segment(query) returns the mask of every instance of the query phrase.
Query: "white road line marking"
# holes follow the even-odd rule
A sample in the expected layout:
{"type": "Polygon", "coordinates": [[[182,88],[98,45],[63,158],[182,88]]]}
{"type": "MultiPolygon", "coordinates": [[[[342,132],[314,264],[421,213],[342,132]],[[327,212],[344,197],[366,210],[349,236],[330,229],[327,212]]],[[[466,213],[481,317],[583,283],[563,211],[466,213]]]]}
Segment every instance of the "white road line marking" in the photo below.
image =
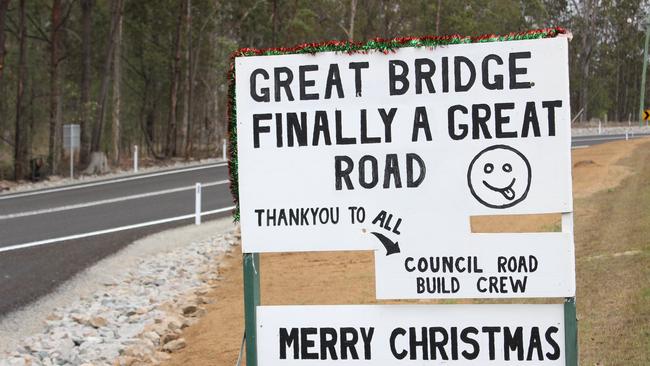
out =
{"type": "Polygon", "coordinates": [[[575,140],[576,142],[593,141],[609,140],[613,140],[620,139],[620,140],[624,139],[624,137],[616,136],[603,136],[601,137],[593,137],[578,139],[575,140]]]}
{"type": "Polygon", "coordinates": [[[577,146],[571,148],[574,149],[587,148],[591,146],[589,145],[583,145],[581,146],[577,146]]]}
{"type": "MultiPolygon", "coordinates": [[[[574,142],[579,142],[594,141],[615,140],[623,140],[625,139],[624,135],[620,136],[607,136],[593,137],[577,138],[572,141],[574,142]]],[[[644,136],[635,135],[631,134],[630,133],[629,138],[643,137],[644,136]]]]}
{"type": "Polygon", "coordinates": [[[219,167],[227,165],[227,163],[219,163],[194,167],[160,172],[115,179],[99,181],[55,188],[22,193],[10,194],[6,196],[0,195],[0,200],[4,200],[23,197],[52,193],[56,192],[72,190],[104,185],[148,178],[181,173],[219,167]]]}
{"type": "MultiPolygon", "coordinates": [[[[42,214],[46,214],[95,206],[120,202],[137,199],[174,193],[189,190],[195,190],[195,185],[188,186],[139,194],[114,198],[70,205],[44,209],[23,212],[0,215],[0,220],[12,219],[42,214]]],[[[202,187],[208,187],[230,183],[228,180],[222,180],[203,184],[202,187]]]]}
{"type": "MultiPolygon", "coordinates": [[[[101,235],[122,231],[151,226],[177,221],[194,218],[195,214],[193,213],[186,215],[158,220],[136,224],[86,233],[79,234],[56,238],[9,246],[0,248],[0,253],[50,244],[66,241],[101,235]]],[[[201,213],[201,216],[209,215],[226,212],[235,208],[235,206],[228,207],[204,212],[201,213]]]]}

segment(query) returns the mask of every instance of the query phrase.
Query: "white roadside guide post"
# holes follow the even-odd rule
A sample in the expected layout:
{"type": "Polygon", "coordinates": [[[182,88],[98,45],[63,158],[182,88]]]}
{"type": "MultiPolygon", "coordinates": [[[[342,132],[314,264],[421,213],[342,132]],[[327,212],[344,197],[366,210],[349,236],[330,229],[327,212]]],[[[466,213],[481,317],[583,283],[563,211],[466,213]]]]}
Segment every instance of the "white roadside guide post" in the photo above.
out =
{"type": "Polygon", "coordinates": [[[201,223],[201,200],[202,190],[201,183],[196,183],[195,196],[195,225],[200,225],[201,223]]]}
{"type": "Polygon", "coordinates": [[[70,164],[69,169],[70,179],[73,180],[74,178],[74,151],[80,147],[80,126],[77,124],[67,124],[63,126],[63,139],[64,149],[68,150],[70,155],[69,164],[70,164]]]}
{"type": "MultiPolygon", "coordinates": [[[[74,148],[71,148],[70,151],[70,179],[73,180],[74,178],[74,148]]],[[[73,137],[71,132],[70,137],[70,146],[73,146],[73,137]]]]}
{"type": "Polygon", "coordinates": [[[504,37],[493,36],[475,43],[470,38],[448,39],[429,38],[368,44],[351,53],[348,47],[327,43],[323,47],[334,52],[320,52],[312,45],[297,53],[242,51],[233,59],[234,97],[230,126],[238,144],[232,183],[238,193],[244,272],[246,358],[248,366],[346,366],[360,364],[377,366],[437,364],[494,366],[523,364],[577,366],[577,335],[571,167],[568,40],[559,29],[550,29],[504,37]],[[377,299],[564,298],[560,304],[285,306],[260,306],[259,252],[337,251],[372,250],[375,254],[375,290],[377,299]],[[471,231],[470,220],[474,216],[561,214],[561,232],[479,233],[471,231]]]}
{"type": "Polygon", "coordinates": [[[139,157],[138,152],[138,145],[134,145],[134,153],[133,164],[133,168],[134,172],[138,173],[138,161],[139,157]]]}
{"type": "Polygon", "coordinates": [[[226,139],[223,139],[222,150],[222,160],[226,161],[227,159],[227,148],[226,139]]]}

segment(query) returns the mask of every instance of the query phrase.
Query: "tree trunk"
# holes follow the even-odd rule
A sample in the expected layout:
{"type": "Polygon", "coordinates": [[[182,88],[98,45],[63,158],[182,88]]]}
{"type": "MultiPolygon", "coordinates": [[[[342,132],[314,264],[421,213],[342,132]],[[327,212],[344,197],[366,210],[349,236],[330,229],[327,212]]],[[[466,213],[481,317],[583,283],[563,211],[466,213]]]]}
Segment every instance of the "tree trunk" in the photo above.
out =
{"type": "Polygon", "coordinates": [[[593,0],[585,0],[583,4],[583,14],[582,14],[584,25],[582,36],[582,46],[580,50],[581,78],[580,107],[584,110],[579,120],[582,122],[589,119],[589,110],[588,106],[589,102],[589,94],[590,62],[593,46],[593,33],[587,30],[595,29],[594,25],[596,13],[595,5],[593,0]]]}
{"type": "Polygon", "coordinates": [[[113,98],[112,121],[112,142],[113,164],[117,165],[119,163],[120,153],[120,143],[121,127],[120,120],[121,98],[121,54],[122,32],[122,21],[123,5],[117,10],[120,12],[116,30],[113,63],[113,98]]]}
{"type": "Polygon", "coordinates": [[[81,88],[80,92],[81,96],[81,118],[80,125],[81,137],[80,135],[81,142],[80,159],[83,164],[87,163],[89,158],[91,133],[92,129],[91,114],[91,98],[90,94],[91,82],[91,68],[92,46],[92,11],[94,0],[81,0],[82,16],[82,67],[81,88]]]}
{"type": "Polygon", "coordinates": [[[442,0],[438,0],[436,12],[435,35],[440,35],[440,19],[442,4],[442,0]]]}
{"type": "Polygon", "coordinates": [[[27,145],[26,141],[27,133],[26,125],[23,107],[24,87],[25,81],[27,79],[26,38],[25,0],[20,0],[19,11],[19,49],[18,72],[17,85],[15,130],[14,153],[14,180],[24,179],[27,171],[27,145]]]}
{"type": "Polygon", "coordinates": [[[10,1],[11,0],[0,0],[0,83],[2,83],[2,79],[4,71],[5,59],[6,52],[5,43],[5,23],[6,15],[10,1]]]}
{"type": "Polygon", "coordinates": [[[354,40],[354,36],[355,20],[356,14],[357,0],[351,0],[350,3],[350,19],[348,37],[349,35],[349,40],[352,41],[354,40]]]}
{"type": "Polygon", "coordinates": [[[190,104],[191,100],[190,90],[191,76],[190,72],[191,68],[191,17],[191,0],[185,0],[186,5],[185,12],[185,20],[184,20],[186,35],[186,44],[183,61],[185,66],[183,72],[183,104],[182,121],[178,141],[177,151],[186,155],[187,149],[189,126],[191,114],[190,104]]]}
{"type": "Polygon", "coordinates": [[[185,152],[184,150],[185,159],[189,159],[192,154],[192,142],[193,118],[192,114],[194,91],[194,84],[193,80],[194,70],[194,60],[192,38],[192,25],[191,4],[191,0],[187,0],[187,16],[186,21],[187,39],[186,62],[186,76],[185,74],[186,91],[184,107],[184,124],[186,127],[184,132],[185,134],[185,152]]]}
{"type": "Polygon", "coordinates": [[[277,0],[273,0],[272,13],[273,22],[272,23],[272,47],[277,47],[277,41],[278,23],[277,18],[278,14],[277,9],[277,0]]]}
{"type": "Polygon", "coordinates": [[[113,60],[113,55],[115,47],[115,39],[118,22],[122,14],[123,0],[114,0],[113,6],[111,26],[107,43],[107,48],[102,80],[100,90],[98,115],[93,130],[91,145],[91,152],[99,152],[101,149],[101,139],[103,132],[105,120],[105,115],[109,85],[111,74],[111,67],[113,60]]]}
{"type": "Polygon", "coordinates": [[[61,8],[61,0],[54,0],[52,4],[51,23],[50,54],[50,109],[48,159],[48,163],[51,175],[58,173],[58,164],[60,160],[61,150],[61,100],[59,78],[59,71],[61,38],[62,17],[61,8]]]}
{"type": "Polygon", "coordinates": [[[384,38],[388,38],[390,37],[389,33],[390,29],[390,11],[389,7],[391,6],[392,2],[389,0],[382,0],[381,6],[381,10],[383,21],[383,36],[384,38]]]}
{"type": "Polygon", "coordinates": [[[6,104],[5,89],[4,85],[3,78],[5,63],[6,48],[5,47],[5,24],[6,14],[10,0],[0,0],[0,141],[5,130],[4,121],[5,123],[6,108],[6,104]]]}
{"type": "Polygon", "coordinates": [[[165,155],[168,157],[176,156],[177,121],[178,87],[180,76],[181,41],[181,33],[185,7],[188,0],[185,0],[181,2],[174,41],[174,50],[171,74],[170,101],[168,120],[168,124],[165,155]]]}

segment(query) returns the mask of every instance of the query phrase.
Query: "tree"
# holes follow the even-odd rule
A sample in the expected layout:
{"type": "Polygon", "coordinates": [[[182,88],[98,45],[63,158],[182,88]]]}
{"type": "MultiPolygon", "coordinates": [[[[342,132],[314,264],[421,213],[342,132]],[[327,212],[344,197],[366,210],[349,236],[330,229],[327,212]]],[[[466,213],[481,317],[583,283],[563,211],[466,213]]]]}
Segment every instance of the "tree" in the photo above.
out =
{"type": "Polygon", "coordinates": [[[440,18],[442,6],[442,0],[438,0],[436,10],[436,17],[435,30],[435,34],[438,35],[440,34],[440,18]]]}
{"type": "Polygon", "coordinates": [[[173,54],[171,74],[170,96],[168,118],[166,145],[165,155],[168,157],[176,156],[177,151],[176,147],[178,131],[177,130],[177,116],[178,94],[178,86],[180,79],[181,40],[181,35],[183,23],[184,17],[185,19],[184,10],[188,5],[188,0],[183,0],[180,5],[173,46],[174,51],[173,54]]]}
{"type": "MultiPolygon", "coordinates": [[[[0,100],[0,122],[0,131],[4,130],[5,111],[4,90],[4,80],[3,80],[5,64],[6,49],[5,44],[5,23],[6,15],[10,1],[11,0],[0,0],[0,100]]],[[[2,137],[0,134],[0,140],[2,137]]]]}
{"type": "Polygon", "coordinates": [[[185,75],[184,79],[185,87],[185,91],[183,107],[183,133],[185,146],[184,147],[184,153],[185,159],[189,159],[191,155],[192,145],[192,106],[193,91],[194,87],[193,72],[194,69],[193,64],[194,60],[192,42],[192,9],[191,0],[187,0],[186,13],[186,37],[185,68],[185,75]]]}
{"type": "Polygon", "coordinates": [[[18,72],[17,85],[15,130],[14,151],[14,179],[19,180],[25,177],[27,169],[27,124],[25,120],[25,116],[23,103],[24,91],[24,85],[27,78],[27,67],[26,40],[27,36],[26,23],[25,0],[20,0],[19,7],[19,20],[18,31],[19,49],[18,72]]]}
{"type": "Polygon", "coordinates": [[[94,125],[91,144],[91,151],[95,153],[101,152],[101,139],[104,127],[109,85],[111,77],[111,68],[113,61],[113,54],[115,49],[118,24],[122,15],[123,5],[123,0],[116,0],[111,4],[113,5],[110,26],[106,48],[105,59],[100,90],[99,101],[99,107],[97,119],[94,125]]]}
{"type": "Polygon", "coordinates": [[[596,33],[590,30],[596,29],[596,19],[599,12],[599,2],[592,0],[584,0],[580,1],[572,0],[574,8],[577,13],[581,30],[580,35],[580,50],[577,58],[580,71],[579,105],[583,112],[580,116],[580,121],[584,121],[588,118],[590,113],[589,106],[589,91],[591,64],[596,38],[596,33]]]}
{"type": "Polygon", "coordinates": [[[122,5],[118,10],[120,13],[118,17],[115,39],[115,48],[113,60],[113,98],[112,121],[112,141],[113,161],[114,165],[119,163],[120,153],[120,145],[121,125],[120,120],[121,98],[121,58],[122,36],[123,2],[122,5]]]}
{"type": "Polygon", "coordinates": [[[82,22],[82,52],[80,94],[81,98],[80,103],[80,114],[81,118],[80,125],[81,139],[80,159],[82,163],[87,163],[90,150],[90,143],[92,127],[91,120],[91,67],[92,45],[92,13],[94,0],[80,0],[82,12],[81,20],[82,22]]]}
{"type": "Polygon", "coordinates": [[[357,4],[357,0],[350,0],[350,15],[348,33],[347,31],[349,40],[354,40],[355,21],[357,4]]]}
{"type": "Polygon", "coordinates": [[[51,15],[50,59],[50,105],[48,163],[51,173],[56,174],[58,171],[58,165],[61,153],[61,94],[59,78],[59,64],[61,61],[60,51],[61,48],[62,8],[61,0],[53,0],[51,15]]]}

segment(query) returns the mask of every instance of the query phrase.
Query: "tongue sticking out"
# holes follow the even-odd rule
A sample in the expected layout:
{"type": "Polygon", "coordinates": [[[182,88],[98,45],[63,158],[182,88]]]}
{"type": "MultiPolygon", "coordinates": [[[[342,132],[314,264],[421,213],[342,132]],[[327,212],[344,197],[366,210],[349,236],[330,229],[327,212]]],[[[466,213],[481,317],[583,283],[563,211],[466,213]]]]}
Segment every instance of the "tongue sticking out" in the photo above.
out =
{"type": "Polygon", "coordinates": [[[513,187],[509,187],[498,191],[508,200],[513,200],[515,197],[515,191],[511,188],[513,187]]]}

